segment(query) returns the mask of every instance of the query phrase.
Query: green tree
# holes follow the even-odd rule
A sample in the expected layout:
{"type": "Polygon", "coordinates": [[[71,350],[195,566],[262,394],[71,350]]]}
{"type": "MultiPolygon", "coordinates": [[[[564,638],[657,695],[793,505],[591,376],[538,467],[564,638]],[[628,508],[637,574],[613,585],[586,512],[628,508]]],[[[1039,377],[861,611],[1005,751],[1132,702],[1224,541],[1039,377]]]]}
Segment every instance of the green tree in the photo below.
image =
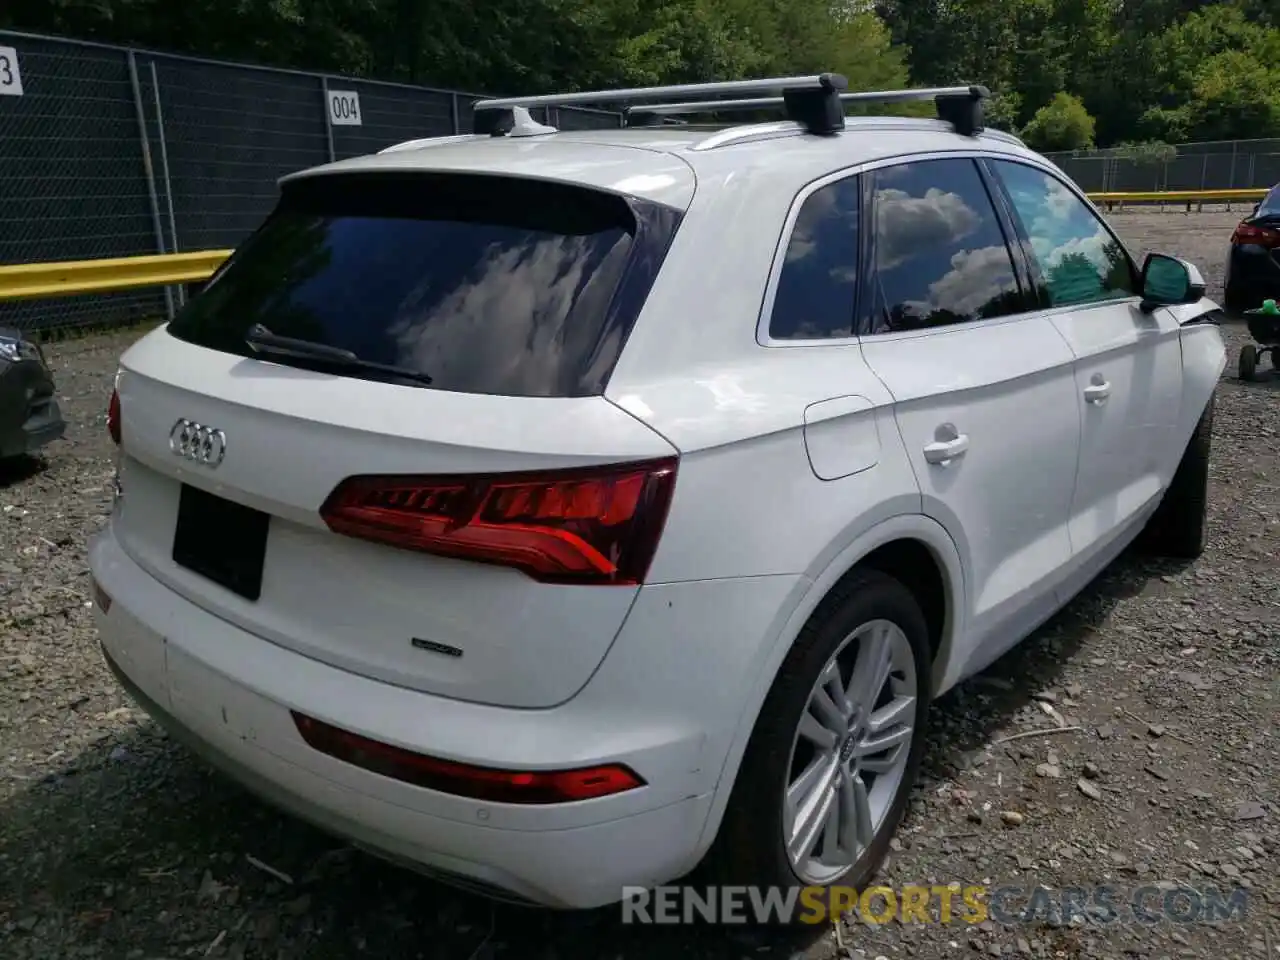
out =
{"type": "Polygon", "coordinates": [[[1037,111],[1022,132],[1023,138],[1034,148],[1045,151],[1060,151],[1084,149],[1094,146],[1095,121],[1079,98],[1064,92],[1058,92],[1048,103],[1037,111]]]}
{"type": "Polygon", "coordinates": [[[1159,35],[1151,42],[1152,88],[1138,124],[1139,131],[1147,136],[1171,142],[1242,137],[1263,137],[1280,133],[1275,111],[1276,92],[1280,87],[1280,31],[1263,24],[1240,4],[1220,3],[1194,11],[1159,35]]]}
{"type": "Polygon", "coordinates": [[[1186,108],[1187,128],[1194,139],[1211,140],[1261,138],[1280,134],[1280,69],[1272,68],[1243,51],[1226,51],[1206,60],[1196,71],[1190,100],[1186,108]]]}
{"type": "Polygon", "coordinates": [[[1151,140],[1153,141],[1129,141],[1114,145],[1114,155],[1119,158],[1131,161],[1139,165],[1155,167],[1171,162],[1177,157],[1177,150],[1175,146],[1166,142],[1151,140]]]}
{"type": "Polygon", "coordinates": [[[1153,102],[1142,114],[1138,127],[1145,135],[1169,141],[1264,137],[1280,134],[1280,115],[1276,104],[1280,94],[1280,31],[1250,16],[1242,5],[1222,3],[1195,11],[1162,33],[1153,44],[1153,102]]]}
{"type": "MultiPolygon", "coordinates": [[[[1094,120],[1093,140],[1105,144],[1140,136],[1174,142],[1196,137],[1280,135],[1272,104],[1280,83],[1280,2],[1273,0],[819,0],[0,0],[0,25],[202,55],[497,94],[722,79],[836,69],[847,74],[854,89],[978,83],[991,87],[990,125],[1039,133],[1059,126],[1058,93],[1071,90],[1094,120]]],[[[928,113],[929,104],[899,107],[897,112],[928,113]]]]}
{"type": "Polygon", "coordinates": [[[1228,3],[1221,3],[1190,14],[1158,35],[1153,44],[1152,74],[1157,86],[1157,93],[1167,101],[1164,105],[1173,107],[1190,95],[1200,68],[1206,59],[1227,51],[1239,51],[1252,56],[1266,57],[1266,48],[1270,44],[1272,31],[1249,18],[1241,8],[1228,3]]]}
{"type": "Polygon", "coordinates": [[[1191,62],[1219,51],[1219,40],[1210,37],[1219,29],[1211,26],[1215,19],[1230,20],[1238,11],[1249,24],[1259,25],[1263,21],[1257,9],[1272,4],[1275,0],[1226,0],[1217,4],[1206,0],[1116,0],[1111,6],[1104,42],[1079,60],[1069,87],[1078,92],[1098,121],[1096,135],[1099,142],[1108,143],[1132,137],[1135,131],[1147,136],[1183,140],[1189,133],[1179,129],[1179,118],[1166,116],[1160,112],[1178,108],[1185,100],[1190,88],[1188,54],[1191,62]],[[1181,95],[1170,91],[1170,77],[1181,74],[1181,95]]]}
{"type": "Polygon", "coordinates": [[[977,83],[989,86],[996,94],[1019,93],[1015,67],[1020,43],[1039,43],[1031,24],[1039,14],[1041,0],[965,0],[958,2],[943,0],[881,0],[875,8],[890,30],[893,40],[907,48],[911,73],[918,82],[930,85],[977,83]]]}
{"type": "Polygon", "coordinates": [[[876,8],[898,42],[909,48],[908,63],[914,80],[928,84],[981,83],[990,87],[994,96],[988,110],[992,125],[1011,129],[1025,123],[1061,89],[1074,89],[1107,49],[1112,32],[1112,0],[889,0],[879,0],[876,8]]]}
{"type": "Polygon", "coordinates": [[[692,81],[834,69],[846,72],[854,86],[902,86],[907,80],[905,62],[880,20],[856,6],[832,6],[824,0],[489,0],[59,0],[7,0],[0,8],[0,25],[269,64],[322,70],[490,93],[579,89],[594,86],[692,81]]]}

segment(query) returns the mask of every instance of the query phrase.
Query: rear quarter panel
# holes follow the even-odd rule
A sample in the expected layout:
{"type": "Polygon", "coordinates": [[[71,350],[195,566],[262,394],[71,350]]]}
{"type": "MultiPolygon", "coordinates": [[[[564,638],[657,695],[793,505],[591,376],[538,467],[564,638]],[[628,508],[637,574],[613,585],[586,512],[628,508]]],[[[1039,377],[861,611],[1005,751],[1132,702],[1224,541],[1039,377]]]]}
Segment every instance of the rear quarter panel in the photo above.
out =
{"type": "Polygon", "coordinates": [[[653,582],[797,574],[816,579],[850,540],[889,517],[920,512],[919,491],[894,420],[891,397],[862,361],[860,348],[856,345],[801,350],[757,348],[762,356],[754,362],[693,371],[692,375],[655,382],[616,398],[617,403],[665,437],[682,454],[677,483],[662,540],[648,579],[653,582]],[[820,479],[805,443],[806,411],[827,400],[859,398],[821,422],[823,451],[840,439],[859,453],[844,466],[861,468],[829,480],[820,479]]]}

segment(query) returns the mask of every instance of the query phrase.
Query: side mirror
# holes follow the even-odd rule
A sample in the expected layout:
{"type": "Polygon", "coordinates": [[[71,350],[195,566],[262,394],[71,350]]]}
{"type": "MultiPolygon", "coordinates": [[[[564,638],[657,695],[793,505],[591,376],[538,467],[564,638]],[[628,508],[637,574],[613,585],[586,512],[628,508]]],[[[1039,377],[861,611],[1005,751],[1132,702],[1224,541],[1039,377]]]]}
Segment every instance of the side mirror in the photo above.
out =
{"type": "Polygon", "coordinates": [[[1191,263],[1168,255],[1153,253],[1146,256],[1141,273],[1141,310],[1149,313],[1158,307],[1199,302],[1206,294],[1206,284],[1198,269],[1191,263]]]}

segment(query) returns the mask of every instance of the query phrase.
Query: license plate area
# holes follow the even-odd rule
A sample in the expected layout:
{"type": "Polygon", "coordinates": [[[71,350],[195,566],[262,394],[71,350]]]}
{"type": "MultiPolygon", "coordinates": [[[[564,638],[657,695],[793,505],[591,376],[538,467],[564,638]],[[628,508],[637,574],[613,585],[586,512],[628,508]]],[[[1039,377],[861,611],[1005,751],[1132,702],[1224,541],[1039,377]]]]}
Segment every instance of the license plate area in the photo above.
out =
{"type": "Polygon", "coordinates": [[[260,597],[270,515],[184,484],[180,491],[172,555],[175,563],[212,581],[248,600],[255,601],[260,597]]]}

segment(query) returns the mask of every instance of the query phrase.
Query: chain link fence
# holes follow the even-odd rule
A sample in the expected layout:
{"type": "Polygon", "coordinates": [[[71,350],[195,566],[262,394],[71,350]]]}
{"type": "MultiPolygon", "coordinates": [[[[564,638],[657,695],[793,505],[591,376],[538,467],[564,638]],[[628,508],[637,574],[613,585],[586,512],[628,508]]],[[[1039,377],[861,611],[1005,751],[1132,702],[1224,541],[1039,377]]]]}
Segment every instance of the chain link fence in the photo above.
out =
{"type": "MultiPolygon", "coordinates": [[[[306,167],[369,153],[406,140],[470,132],[472,102],[482,95],[206,60],[0,30],[0,265],[233,248],[258,226],[276,202],[278,177],[306,167]]],[[[0,326],[46,330],[168,317],[184,298],[181,288],[0,303],[0,326]]],[[[618,127],[617,113],[560,107],[549,119],[566,130],[618,127]]]]}
{"type": "Polygon", "coordinates": [[[1046,154],[1087,192],[1132,192],[1268,188],[1280,183],[1280,139],[1253,140],[1219,141],[1172,145],[1161,157],[1158,151],[1148,151],[1145,156],[1121,148],[1046,154]]]}

